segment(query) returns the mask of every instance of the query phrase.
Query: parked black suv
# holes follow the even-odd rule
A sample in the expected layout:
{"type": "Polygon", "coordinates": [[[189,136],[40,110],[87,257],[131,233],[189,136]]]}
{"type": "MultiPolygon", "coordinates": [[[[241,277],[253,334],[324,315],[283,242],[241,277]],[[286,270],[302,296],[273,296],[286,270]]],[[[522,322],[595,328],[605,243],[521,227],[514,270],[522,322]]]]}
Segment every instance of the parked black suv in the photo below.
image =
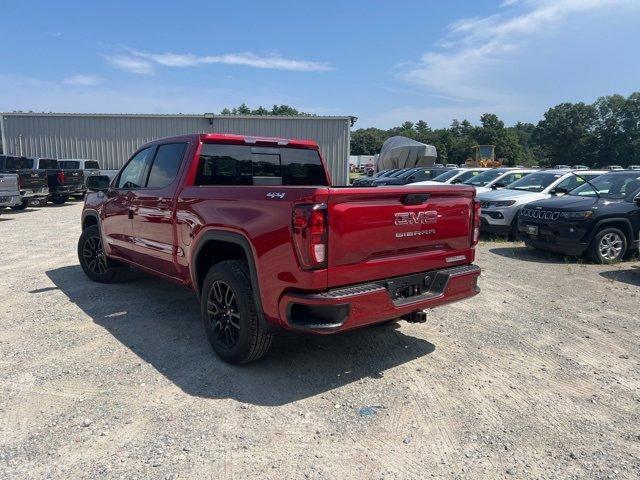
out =
{"type": "Polygon", "coordinates": [[[537,248],[574,256],[586,254],[596,263],[609,263],[621,260],[627,252],[640,249],[640,172],[622,171],[605,174],[589,181],[564,195],[529,203],[521,209],[518,221],[518,231],[527,245],[537,248]]]}

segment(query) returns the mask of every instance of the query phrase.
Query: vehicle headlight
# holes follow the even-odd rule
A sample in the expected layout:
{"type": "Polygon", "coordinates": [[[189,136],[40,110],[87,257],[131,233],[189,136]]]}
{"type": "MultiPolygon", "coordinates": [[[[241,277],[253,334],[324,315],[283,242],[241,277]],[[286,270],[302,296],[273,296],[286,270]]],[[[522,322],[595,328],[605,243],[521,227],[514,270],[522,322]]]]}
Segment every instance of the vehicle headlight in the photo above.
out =
{"type": "Polygon", "coordinates": [[[514,205],[517,202],[514,200],[508,200],[506,201],[493,201],[489,202],[489,206],[494,207],[506,207],[514,205]]]}
{"type": "Polygon", "coordinates": [[[587,219],[592,217],[593,215],[593,211],[591,210],[586,210],[588,211],[568,212],[562,212],[560,216],[565,219],[587,219]]]}

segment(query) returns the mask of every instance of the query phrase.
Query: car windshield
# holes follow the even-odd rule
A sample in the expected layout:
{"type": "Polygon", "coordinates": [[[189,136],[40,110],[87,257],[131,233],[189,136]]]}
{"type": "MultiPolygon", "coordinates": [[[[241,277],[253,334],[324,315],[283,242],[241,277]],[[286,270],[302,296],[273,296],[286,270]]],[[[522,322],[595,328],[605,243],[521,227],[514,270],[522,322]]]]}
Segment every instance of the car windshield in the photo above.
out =
{"type": "Polygon", "coordinates": [[[454,183],[464,183],[464,182],[477,176],[482,173],[483,173],[483,171],[475,170],[469,170],[462,172],[459,176],[455,178],[454,183]]]}
{"type": "Polygon", "coordinates": [[[511,190],[517,190],[533,192],[541,192],[558,179],[564,175],[564,173],[544,172],[536,172],[538,173],[533,173],[509,185],[507,188],[511,190]]]}
{"type": "Polygon", "coordinates": [[[394,178],[399,176],[408,171],[407,169],[402,169],[398,170],[387,176],[390,178],[394,178]]]}
{"type": "Polygon", "coordinates": [[[397,175],[392,175],[396,178],[405,178],[409,176],[419,170],[420,169],[414,168],[413,168],[402,172],[401,174],[397,175]]]}
{"type": "Polygon", "coordinates": [[[94,169],[99,170],[99,163],[96,161],[85,161],[85,169],[94,169]]]}
{"type": "Polygon", "coordinates": [[[453,169],[455,170],[450,170],[443,173],[433,178],[432,177],[432,181],[439,182],[445,182],[449,180],[462,172],[458,169],[453,169]]]}
{"type": "Polygon", "coordinates": [[[64,170],[79,169],[80,167],[80,163],[81,162],[77,161],[62,160],[58,162],[60,167],[64,170]]]}
{"type": "Polygon", "coordinates": [[[604,198],[623,199],[635,194],[640,188],[640,176],[636,173],[613,173],[611,174],[605,174],[591,180],[590,183],[585,183],[570,192],[569,195],[576,196],[585,196],[594,197],[599,196],[604,198]]]}
{"type": "Polygon", "coordinates": [[[487,170],[463,182],[463,183],[474,186],[479,187],[483,187],[489,183],[502,175],[506,171],[496,170],[487,170]]]}

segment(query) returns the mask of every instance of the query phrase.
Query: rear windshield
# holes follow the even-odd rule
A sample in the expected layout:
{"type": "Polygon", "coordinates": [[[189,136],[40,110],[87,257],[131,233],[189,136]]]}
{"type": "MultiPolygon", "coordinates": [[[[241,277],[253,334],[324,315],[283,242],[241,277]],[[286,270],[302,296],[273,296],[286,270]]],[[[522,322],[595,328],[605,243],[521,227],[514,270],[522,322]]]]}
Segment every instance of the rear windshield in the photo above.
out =
{"type": "Polygon", "coordinates": [[[80,163],[81,162],[77,161],[62,160],[58,162],[60,167],[64,170],[66,170],[79,169],[80,167],[80,163]]]}
{"type": "Polygon", "coordinates": [[[33,160],[23,157],[6,157],[5,167],[4,168],[8,170],[12,170],[31,169],[33,165],[33,160]]]}
{"type": "Polygon", "coordinates": [[[53,159],[47,159],[41,158],[43,159],[39,159],[39,169],[56,169],[60,168],[57,160],[53,159]]]}
{"type": "Polygon", "coordinates": [[[229,145],[204,143],[200,154],[198,176],[196,180],[196,185],[311,185],[326,186],[328,182],[320,158],[319,154],[316,150],[289,148],[257,147],[242,145],[229,145]]]}
{"type": "Polygon", "coordinates": [[[85,169],[100,169],[99,164],[97,161],[93,161],[89,160],[87,161],[85,161],[85,169]]]}

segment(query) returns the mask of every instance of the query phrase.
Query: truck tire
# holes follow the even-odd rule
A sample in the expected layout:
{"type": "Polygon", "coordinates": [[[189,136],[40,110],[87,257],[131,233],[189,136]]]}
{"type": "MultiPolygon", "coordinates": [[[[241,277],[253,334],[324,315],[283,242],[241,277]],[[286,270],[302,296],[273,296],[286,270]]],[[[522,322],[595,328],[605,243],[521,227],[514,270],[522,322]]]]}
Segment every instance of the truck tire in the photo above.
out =
{"type": "Polygon", "coordinates": [[[596,263],[603,264],[608,264],[622,261],[626,253],[628,243],[625,235],[621,230],[611,227],[609,228],[604,228],[597,233],[593,239],[588,249],[587,253],[590,259],[596,263]]]}
{"type": "Polygon", "coordinates": [[[84,229],[80,237],[78,244],[78,255],[80,264],[85,274],[92,280],[101,283],[113,283],[124,280],[128,274],[129,267],[107,258],[102,247],[102,241],[99,229],[97,225],[93,225],[84,229]]]}
{"type": "Polygon", "coordinates": [[[201,298],[201,311],[205,329],[208,339],[217,355],[226,362],[232,364],[241,364],[250,362],[258,359],[265,355],[271,346],[273,335],[265,332],[260,320],[255,302],[247,262],[239,260],[231,260],[218,263],[211,267],[204,281],[201,298]]]}
{"type": "Polygon", "coordinates": [[[28,200],[22,200],[20,204],[15,205],[11,207],[12,210],[17,211],[25,210],[27,208],[28,204],[28,200]]]}
{"type": "Polygon", "coordinates": [[[54,195],[51,200],[53,204],[57,205],[61,205],[65,203],[68,199],[68,196],[62,195],[54,195]]]}

